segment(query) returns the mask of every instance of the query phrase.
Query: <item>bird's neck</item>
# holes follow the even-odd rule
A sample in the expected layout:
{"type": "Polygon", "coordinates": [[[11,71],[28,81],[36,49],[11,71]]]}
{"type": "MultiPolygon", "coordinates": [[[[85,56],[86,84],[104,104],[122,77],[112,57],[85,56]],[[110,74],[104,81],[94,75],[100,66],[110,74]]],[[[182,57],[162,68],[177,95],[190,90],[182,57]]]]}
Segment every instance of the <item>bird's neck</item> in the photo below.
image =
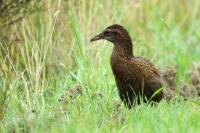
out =
{"type": "Polygon", "coordinates": [[[130,58],[134,57],[133,52],[133,46],[131,41],[122,41],[124,42],[119,42],[114,44],[113,53],[115,56],[123,57],[128,58],[130,58]]]}

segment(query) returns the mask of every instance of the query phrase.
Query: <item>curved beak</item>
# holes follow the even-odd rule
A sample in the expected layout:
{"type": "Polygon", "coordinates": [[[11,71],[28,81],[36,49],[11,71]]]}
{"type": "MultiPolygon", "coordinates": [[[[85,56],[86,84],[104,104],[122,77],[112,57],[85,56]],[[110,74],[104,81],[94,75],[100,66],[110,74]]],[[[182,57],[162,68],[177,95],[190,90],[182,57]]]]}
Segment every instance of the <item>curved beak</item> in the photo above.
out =
{"type": "Polygon", "coordinates": [[[102,39],[104,39],[104,35],[102,33],[94,37],[90,40],[91,42],[96,41],[102,39]]]}

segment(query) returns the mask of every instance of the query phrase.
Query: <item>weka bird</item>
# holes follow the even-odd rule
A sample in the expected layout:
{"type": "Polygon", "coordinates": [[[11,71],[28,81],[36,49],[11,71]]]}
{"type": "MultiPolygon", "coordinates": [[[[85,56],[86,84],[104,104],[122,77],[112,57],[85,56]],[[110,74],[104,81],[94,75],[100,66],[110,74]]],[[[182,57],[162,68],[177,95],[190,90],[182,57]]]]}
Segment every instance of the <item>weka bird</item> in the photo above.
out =
{"type": "Polygon", "coordinates": [[[103,32],[91,39],[91,41],[94,41],[102,39],[108,40],[114,44],[114,46],[111,57],[110,62],[113,73],[115,77],[116,82],[118,89],[119,95],[121,99],[128,108],[130,108],[137,103],[140,104],[142,99],[143,102],[146,102],[151,101],[158,102],[162,99],[163,95],[163,91],[160,89],[162,86],[163,81],[159,73],[152,63],[151,63],[147,60],[141,57],[138,57],[134,56],[132,51],[133,49],[133,45],[130,37],[128,32],[127,31],[123,26],[116,24],[115,24],[106,28],[103,32]]]}

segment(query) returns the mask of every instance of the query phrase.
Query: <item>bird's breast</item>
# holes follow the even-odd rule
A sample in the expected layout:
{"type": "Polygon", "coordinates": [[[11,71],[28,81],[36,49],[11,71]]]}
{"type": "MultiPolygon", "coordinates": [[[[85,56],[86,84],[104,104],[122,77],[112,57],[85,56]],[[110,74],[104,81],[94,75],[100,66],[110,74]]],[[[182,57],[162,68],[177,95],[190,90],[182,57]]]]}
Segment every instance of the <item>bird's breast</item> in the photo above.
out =
{"type": "Polygon", "coordinates": [[[112,70],[116,80],[120,81],[124,83],[132,82],[130,81],[134,79],[132,78],[136,78],[138,76],[134,73],[136,73],[136,68],[135,70],[134,66],[129,64],[129,60],[125,58],[117,57],[112,57],[111,55],[111,59],[110,62],[112,70]]]}

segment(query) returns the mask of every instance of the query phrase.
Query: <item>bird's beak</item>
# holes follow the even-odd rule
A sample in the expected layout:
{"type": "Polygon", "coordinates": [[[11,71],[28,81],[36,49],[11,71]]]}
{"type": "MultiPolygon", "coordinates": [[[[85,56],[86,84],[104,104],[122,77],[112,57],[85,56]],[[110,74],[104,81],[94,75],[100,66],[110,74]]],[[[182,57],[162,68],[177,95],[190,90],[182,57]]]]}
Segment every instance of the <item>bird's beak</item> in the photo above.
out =
{"type": "Polygon", "coordinates": [[[100,34],[94,37],[90,40],[91,42],[96,41],[102,39],[104,39],[104,37],[103,33],[100,34]]]}

